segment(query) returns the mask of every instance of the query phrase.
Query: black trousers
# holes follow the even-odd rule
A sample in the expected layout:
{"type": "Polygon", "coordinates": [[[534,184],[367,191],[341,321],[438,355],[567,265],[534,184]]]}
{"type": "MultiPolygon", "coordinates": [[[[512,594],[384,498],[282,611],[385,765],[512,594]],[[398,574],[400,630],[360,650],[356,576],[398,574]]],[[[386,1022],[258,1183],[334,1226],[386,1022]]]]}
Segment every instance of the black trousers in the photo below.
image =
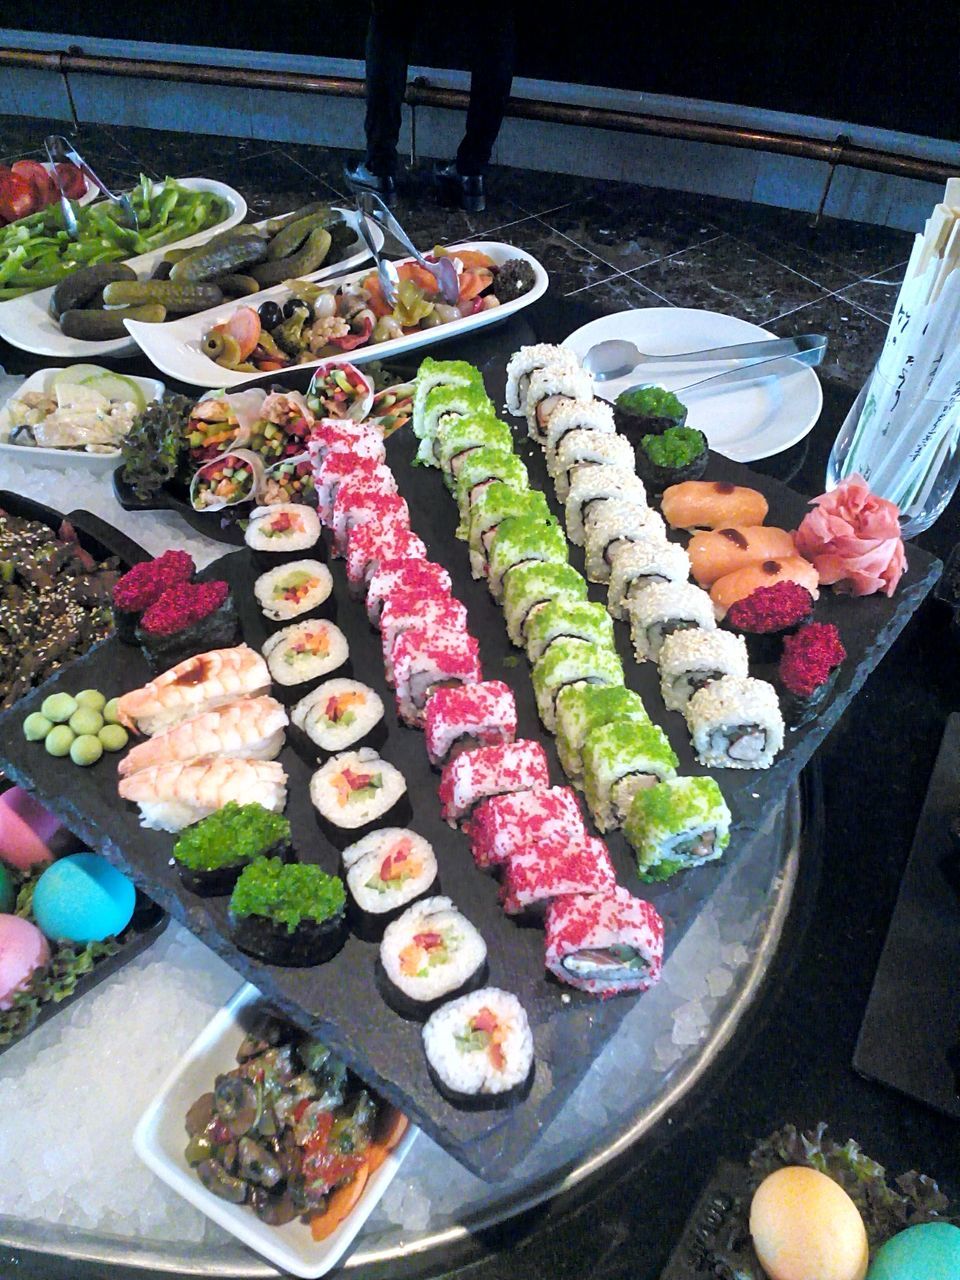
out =
{"type": "MultiPolygon", "coordinates": [[[[515,46],[514,14],[515,0],[489,0],[458,6],[456,18],[464,30],[476,33],[466,42],[471,52],[471,87],[465,134],[456,156],[459,173],[467,175],[481,174],[487,164],[500,128],[512,84],[515,46]]],[[[397,167],[397,146],[410,52],[416,24],[425,6],[415,0],[373,0],[366,46],[366,112],[367,166],[378,175],[395,174],[397,167]]]]}

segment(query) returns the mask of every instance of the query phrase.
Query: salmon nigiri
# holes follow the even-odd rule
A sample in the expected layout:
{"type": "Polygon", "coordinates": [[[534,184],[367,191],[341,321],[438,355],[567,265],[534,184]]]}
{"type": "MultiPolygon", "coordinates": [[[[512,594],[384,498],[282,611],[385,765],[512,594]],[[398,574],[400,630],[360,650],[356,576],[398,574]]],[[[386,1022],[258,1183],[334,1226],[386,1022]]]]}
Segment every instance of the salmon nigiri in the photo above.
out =
{"type": "Polygon", "coordinates": [[[701,587],[708,588],[719,578],[762,560],[792,557],[797,554],[792,536],[789,532],[773,526],[756,525],[725,528],[700,532],[693,535],[687,548],[693,576],[701,587]]]}
{"type": "Polygon", "coordinates": [[[127,727],[151,735],[198,714],[237,699],[254,697],[266,693],[270,687],[270,674],[263,657],[245,644],[231,648],[215,650],[189,658],[168,670],[143,687],[121,696],[118,703],[118,719],[127,727]]]}
{"type": "Polygon", "coordinates": [[[818,597],[819,576],[816,569],[807,561],[796,555],[758,562],[727,574],[715,581],[710,592],[718,617],[723,617],[732,604],[748,596],[759,587],[771,586],[780,581],[793,581],[808,590],[815,601],[818,597]]]}
{"type": "Polygon", "coordinates": [[[686,481],[666,488],[662,496],[662,511],[664,518],[671,527],[683,529],[716,529],[728,527],[761,525],[765,519],[768,511],[768,501],[758,491],[724,481],[686,481]]]}
{"type": "Polygon", "coordinates": [[[276,758],[284,742],[284,731],[289,721],[285,708],[271,696],[232,701],[172,726],[132,749],[120,762],[117,773],[123,778],[142,769],[168,761],[190,759],[201,756],[216,755],[269,760],[276,758]]]}
{"type": "Polygon", "coordinates": [[[186,762],[170,761],[145,768],[119,781],[120,798],[136,803],[141,810],[140,824],[147,828],[175,832],[202,819],[232,801],[243,804],[255,802],[274,812],[282,812],[286,801],[286,775],[279,762],[225,757],[200,757],[186,762]]]}

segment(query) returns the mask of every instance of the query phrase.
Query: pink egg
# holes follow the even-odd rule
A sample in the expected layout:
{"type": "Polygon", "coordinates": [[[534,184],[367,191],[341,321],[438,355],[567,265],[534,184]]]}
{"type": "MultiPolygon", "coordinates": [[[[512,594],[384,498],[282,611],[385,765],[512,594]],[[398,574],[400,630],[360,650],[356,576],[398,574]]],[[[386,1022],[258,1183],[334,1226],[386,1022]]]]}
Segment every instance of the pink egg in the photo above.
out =
{"type": "Polygon", "coordinates": [[[66,845],[71,839],[55,816],[42,807],[30,794],[17,786],[0,794],[0,860],[22,871],[51,862],[54,857],[65,851],[66,845]]]}
{"type": "Polygon", "coordinates": [[[2,914],[0,918],[0,1010],[7,1010],[12,1006],[15,993],[25,985],[34,971],[47,966],[50,960],[50,949],[46,938],[34,924],[18,916],[2,914]]]}

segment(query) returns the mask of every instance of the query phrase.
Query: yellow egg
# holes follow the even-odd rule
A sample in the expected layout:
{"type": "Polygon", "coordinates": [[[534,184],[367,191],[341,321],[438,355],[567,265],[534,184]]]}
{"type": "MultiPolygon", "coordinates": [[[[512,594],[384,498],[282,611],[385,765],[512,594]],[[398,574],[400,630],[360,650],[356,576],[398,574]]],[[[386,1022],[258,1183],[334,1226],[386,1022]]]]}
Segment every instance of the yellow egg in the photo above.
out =
{"type": "Polygon", "coordinates": [[[859,1211],[844,1189],[824,1174],[806,1167],[786,1167],[768,1176],[756,1190],[750,1209],[750,1230],[758,1259],[770,1280],[864,1280],[869,1260],[867,1236],[859,1211]]]}

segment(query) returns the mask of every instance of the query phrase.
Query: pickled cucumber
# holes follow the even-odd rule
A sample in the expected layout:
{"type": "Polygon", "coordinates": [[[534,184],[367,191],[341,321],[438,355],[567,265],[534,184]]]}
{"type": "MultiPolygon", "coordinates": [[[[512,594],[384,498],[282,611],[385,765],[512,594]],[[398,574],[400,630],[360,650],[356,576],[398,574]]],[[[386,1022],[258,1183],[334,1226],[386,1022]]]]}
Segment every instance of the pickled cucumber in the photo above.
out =
{"type": "Polygon", "coordinates": [[[94,301],[106,285],[115,282],[137,280],[136,272],[124,263],[104,263],[77,270],[58,284],[52,292],[50,310],[53,317],[59,320],[63,313],[83,308],[94,301]]]}
{"type": "Polygon", "coordinates": [[[330,209],[323,202],[311,202],[287,214],[278,216],[267,221],[262,229],[271,237],[276,235],[287,226],[306,217],[330,209]]]}
{"type": "Polygon", "coordinates": [[[305,276],[319,269],[326,258],[331,244],[331,235],[325,228],[315,227],[310,233],[304,245],[297,253],[279,260],[263,262],[252,267],[250,273],[258,282],[262,289],[285,282],[285,280],[305,276]]]}
{"type": "Polygon", "coordinates": [[[214,281],[227,298],[240,298],[259,291],[260,287],[258,283],[252,276],[240,274],[229,274],[217,277],[214,281]]]}
{"type": "Polygon", "coordinates": [[[302,246],[310,232],[317,227],[324,227],[330,218],[330,209],[322,209],[290,223],[279,232],[269,243],[266,256],[269,261],[273,261],[290,256],[302,246]]]}
{"type": "Polygon", "coordinates": [[[170,277],[172,281],[192,283],[215,280],[219,276],[236,272],[263,260],[267,252],[266,242],[255,236],[244,236],[213,246],[202,246],[172,266],[170,277]]]}
{"type": "Polygon", "coordinates": [[[127,319],[151,323],[162,323],[167,315],[163,305],[153,303],[135,307],[123,307],[110,310],[69,310],[60,316],[60,329],[67,337],[90,341],[102,341],[129,337],[123,321],[127,319]]]}
{"type": "Polygon", "coordinates": [[[168,312],[191,313],[219,305],[223,300],[223,294],[219,287],[213,284],[147,280],[143,281],[123,281],[108,285],[104,291],[104,298],[108,306],[128,305],[161,304],[168,312]]]}

